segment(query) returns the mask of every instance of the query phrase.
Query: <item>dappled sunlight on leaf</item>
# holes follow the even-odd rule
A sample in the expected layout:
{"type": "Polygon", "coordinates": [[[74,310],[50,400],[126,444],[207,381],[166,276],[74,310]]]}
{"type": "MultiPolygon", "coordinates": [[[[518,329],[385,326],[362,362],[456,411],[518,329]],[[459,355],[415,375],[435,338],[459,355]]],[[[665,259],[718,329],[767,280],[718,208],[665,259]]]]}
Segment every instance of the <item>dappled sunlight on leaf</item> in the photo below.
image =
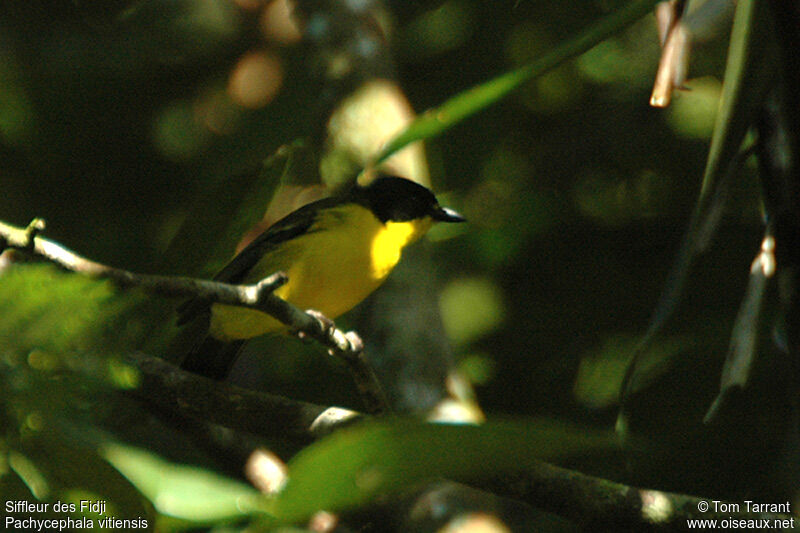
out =
{"type": "Polygon", "coordinates": [[[50,495],[50,486],[43,474],[31,460],[22,454],[14,451],[8,452],[8,466],[20,478],[30,491],[33,496],[40,500],[47,499],[50,495]]]}
{"type": "Polygon", "coordinates": [[[205,522],[241,518],[257,511],[261,496],[256,490],[248,486],[198,467],[173,464],[147,451],[120,444],[107,443],[103,449],[101,454],[149,499],[159,512],[163,514],[196,522],[205,522]]]}
{"type": "Polygon", "coordinates": [[[611,447],[614,439],[609,433],[596,432],[556,422],[544,421],[491,422],[481,426],[425,424],[403,420],[368,424],[340,431],[305,449],[289,463],[289,482],[270,507],[279,518],[292,521],[300,520],[322,509],[333,512],[364,504],[379,497],[398,493],[433,478],[475,479],[501,477],[504,472],[519,471],[541,459],[553,459],[594,452],[611,447]]]}
{"type": "Polygon", "coordinates": [[[440,296],[440,305],[442,312],[442,319],[448,336],[456,343],[462,345],[472,341],[492,331],[500,325],[504,319],[505,307],[500,289],[488,279],[476,278],[463,278],[450,282],[443,290],[440,296]]]}
{"type": "MultiPolygon", "coordinates": [[[[35,348],[54,354],[63,354],[73,351],[99,350],[110,347],[105,343],[110,341],[117,346],[124,344],[126,339],[116,336],[108,337],[114,318],[119,316],[134,301],[116,293],[109,282],[90,280],[83,276],[65,273],[50,265],[19,265],[7,269],[0,278],[0,313],[4,317],[0,324],[0,350],[25,350],[35,348]]],[[[36,356],[33,361],[41,361],[42,356],[36,356]]]]}
{"type": "Polygon", "coordinates": [[[714,126],[721,93],[721,83],[715,78],[706,77],[691,80],[686,83],[687,91],[678,92],[668,110],[668,122],[675,132],[681,136],[704,139],[710,139],[714,126]]]}

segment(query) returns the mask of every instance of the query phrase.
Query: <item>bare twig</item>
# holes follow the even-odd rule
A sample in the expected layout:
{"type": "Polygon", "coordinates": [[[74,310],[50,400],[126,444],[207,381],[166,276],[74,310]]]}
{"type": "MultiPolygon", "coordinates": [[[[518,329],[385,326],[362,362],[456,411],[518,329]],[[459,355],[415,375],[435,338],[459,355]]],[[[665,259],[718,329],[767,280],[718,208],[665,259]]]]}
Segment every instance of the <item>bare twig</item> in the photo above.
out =
{"type": "Polygon", "coordinates": [[[252,285],[237,285],[191,278],[137,274],[126,270],[114,268],[87,259],[69,250],[55,242],[38,236],[45,226],[44,221],[37,218],[26,228],[19,228],[0,222],[0,251],[6,248],[16,249],[45,259],[67,270],[85,275],[92,278],[110,280],[122,287],[137,287],[149,292],[169,297],[197,297],[220,303],[260,309],[265,296],[286,283],[287,277],[280,271],[252,285]]]}
{"type": "Polygon", "coordinates": [[[355,332],[344,332],[336,328],[333,322],[319,314],[305,312],[273,294],[274,290],[285,284],[288,279],[283,272],[274,273],[255,284],[239,285],[184,277],[149,275],[139,274],[101,264],[85,258],[52,241],[37,235],[45,228],[42,219],[36,219],[26,228],[19,228],[0,222],[0,253],[6,248],[16,249],[44,258],[67,270],[98,279],[108,279],[123,287],[136,287],[151,293],[169,297],[187,297],[198,298],[211,302],[255,309],[269,314],[296,331],[319,342],[328,348],[330,353],[343,359],[354,378],[368,412],[374,414],[388,411],[388,404],[378,380],[366,359],[363,350],[363,343],[355,332]]]}
{"type": "Polygon", "coordinates": [[[658,4],[656,8],[656,15],[660,40],[663,49],[650,100],[650,104],[655,107],[665,107],[669,105],[673,90],[682,86],[686,76],[691,41],[689,32],[682,21],[682,17],[686,2],[678,0],[670,0],[658,4]]]}
{"type": "Polygon", "coordinates": [[[680,18],[683,12],[686,3],[685,0],[666,0],[658,3],[655,8],[655,14],[657,25],[660,44],[663,48],[667,41],[669,33],[680,18]]]}
{"type": "Polygon", "coordinates": [[[715,38],[731,21],[736,3],[735,0],[707,0],[688,13],[686,0],[666,0],[656,5],[656,16],[659,38],[662,48],[662,53],[651,96],[650,102],[653,107],[667,107],[671,100],[674,89],[682,89],[687,75],[691,45],[715,38]]]}

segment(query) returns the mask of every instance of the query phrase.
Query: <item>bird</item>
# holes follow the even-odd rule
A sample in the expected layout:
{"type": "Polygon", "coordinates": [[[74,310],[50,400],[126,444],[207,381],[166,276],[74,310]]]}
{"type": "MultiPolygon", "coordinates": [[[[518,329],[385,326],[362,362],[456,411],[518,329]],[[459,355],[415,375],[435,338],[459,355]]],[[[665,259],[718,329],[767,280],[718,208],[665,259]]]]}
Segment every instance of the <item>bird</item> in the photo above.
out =
{"type": "MultiPolygon", "coordinates": [[[[314,311],[330,319],[336,318],[354,307],[380,286],[400,260],[403,249],[423,236],[435,222],[457,223],[466,221],[458,212],[440,205],[435,196],[428,188],[402,177],[382,174],[365,186],[355,184],[342,194],[312,202],[292,212],[269,227],[237,255],[213,278],[217,281],[231,283],[254,283],[278,271],[284,272],[289,280],[273,294],[302,309],[314,311]]],[[[287,330],[286,326],[266,313],[252,309],[210,302],[196,298],[184,303],[179,309],[178,325],[186,324],[200,315],[210,316],[207,336],[191,349],[180,366],[184,369],[216,380],[227,378],[245,340],[263,335],[287,330]]]]}

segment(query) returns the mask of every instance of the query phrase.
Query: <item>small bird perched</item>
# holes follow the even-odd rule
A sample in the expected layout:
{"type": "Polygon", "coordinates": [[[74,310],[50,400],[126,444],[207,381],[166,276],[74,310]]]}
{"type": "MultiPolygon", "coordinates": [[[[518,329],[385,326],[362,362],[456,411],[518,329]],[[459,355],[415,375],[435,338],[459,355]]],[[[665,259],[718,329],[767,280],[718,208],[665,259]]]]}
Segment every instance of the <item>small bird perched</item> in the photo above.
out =
{"type": "MultiPolygon", "coordinates": [[[[362,301],[384,281],[400,259],[403,248],[422,237],[435,222],[464,222],[464,218],[453,210],[441,207],[431,191],[412,181],[394,176],[380,176],[366,186],[355,185],[343,195],[319,200],[299,208],[274,224],[254,240],[215,276],[214,280],[231,283],[254,283],[278,271],[283,271],[288,277],[287,283],[275,291],[275,295],[302,309],[313,309],[332,319],[346,312],[362,301]]],[[[189,353],[181,366],[185,369],[215,379],[224,379],[231,369],[244,340],[286,328],[278,320],[258,310],[207,302],[196,299],[187,302],[179,308],[178,325],[183,324],[211,309],[208,336],[189,353]]]]}

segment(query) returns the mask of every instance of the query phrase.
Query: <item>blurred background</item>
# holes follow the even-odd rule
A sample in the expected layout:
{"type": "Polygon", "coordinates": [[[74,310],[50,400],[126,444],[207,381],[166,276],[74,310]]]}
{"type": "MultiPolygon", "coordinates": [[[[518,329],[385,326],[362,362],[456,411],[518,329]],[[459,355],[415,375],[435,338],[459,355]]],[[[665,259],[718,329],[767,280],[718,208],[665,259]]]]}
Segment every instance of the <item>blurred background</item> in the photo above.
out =
{"type": "MultiPolygon", "coordinates": [[[[75,1],[25,2],[8,0],[0,8],[0,220],[23,227],[35,216],[48,221],[46,236],[94,260],[138,272],[211,276],[270,207],[265,224],[355,174],[374,152],[417,113],[540,56],[625,3],[607,0],[562,2],[476,1],[298,2],[296,15],[284,0],[75,1]]],[[[394,159],[394,170],[429,184],[443,203],[464,213],[470,224],[433,230],[397,281],[426,289],[430,300],[416,305],[444,328],[435,343],[445,362],[433,369],[435,388],[452,372],[474,389],[475,402],[488,418],[515,416],[555,418],[607,430],[617,421],[619,387],[631,354],[655,308],[697,197],[719,98],[727,44],[725,31],[693,49],[689,81],[667,110],[647,104],[660,52],[654,17],[649,16],[472,117],[394,159]]],[[[789,444],[787,404],[770,360],[749,390],[749,407],[722,425],[702,426],[702,418],[718,389],[719,375],[752,260],[759,247],[762,229],[755,165],[748,165],[736,180],[718,237],[693,270],[676,316],[649,349],[655,376],[634,403],[626,430],[651,442],[639,455],[582,459],[584,471],[657,488],[732,498],[752,493],[789,496],[778,479],[789,444]]],[[[30,398],[42,378],[24,378],[26,365],[56,373],[68,367],[61,354],[145,349],[156,354],[173,339],[174,302],[119,294],[106,285],[63,280],[63,274],[48,270],[0,277],[0,333],[6,380],[1,448],[22,450],[47,431],[29,417],[49,408],[30,398]],[[58,293],[42,295],[58,280],[58,293]]],[[[360,407],[342,365],[320,358],[318,347],[284,339],[268,339],[269,363],[245,356],[233,378],[240,383],[314,402],[360,407]]],[[[391,393],[406,411],[415,411],[414,394],[429,409],[444,393],[423,391],[412,376],[405,391],[391,393]]],[[[369,348],[378,303],[367,302],[340,323],[361,330],[369,348]]],[[[0,468],[0,487],[8,494],[25,493],[21,485],[7,465],[0,468]]],[[[92,423],[106,424],[115,407],[90,412],[92,423]]],[[[376,352],[390,344],[373,335],[376,352]]]]}

